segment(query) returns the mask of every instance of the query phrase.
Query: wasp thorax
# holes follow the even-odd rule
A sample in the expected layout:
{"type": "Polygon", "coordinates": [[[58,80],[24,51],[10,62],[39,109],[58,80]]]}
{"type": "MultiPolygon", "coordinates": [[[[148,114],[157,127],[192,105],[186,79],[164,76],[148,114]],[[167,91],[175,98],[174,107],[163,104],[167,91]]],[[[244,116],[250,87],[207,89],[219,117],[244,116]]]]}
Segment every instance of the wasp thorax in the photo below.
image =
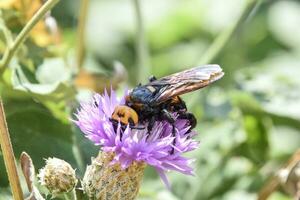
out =
{"type": "Polygon", "coordinates": [[[136,111],[129,107],[124,105],[120,106],[121,105],[117,106],[116,107],[112,115],[112,119],[118,121],[119,121],[123,124],[127,125],[128,124],[133,125],[137,125],[138,121],[138,116],[136,112],[136,111]]]}

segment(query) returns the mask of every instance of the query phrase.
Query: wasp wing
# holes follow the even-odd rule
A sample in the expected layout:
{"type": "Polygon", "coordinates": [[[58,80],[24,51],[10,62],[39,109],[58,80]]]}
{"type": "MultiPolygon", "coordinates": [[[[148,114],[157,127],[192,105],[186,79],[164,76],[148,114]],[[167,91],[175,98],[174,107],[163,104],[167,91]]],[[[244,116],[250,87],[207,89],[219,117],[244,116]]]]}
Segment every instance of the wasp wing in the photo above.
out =
{"type": "Polygon", "coordinates": [[[157,103],[163,102],[175,96],[181,95],[186,93],[200,89],[221,78],[224,74],[221,67],[218,65],[204,65],[173,74],[159,79],[151,82],[146,85],[154,87],[157,91],[153,100],[157,103]]]}

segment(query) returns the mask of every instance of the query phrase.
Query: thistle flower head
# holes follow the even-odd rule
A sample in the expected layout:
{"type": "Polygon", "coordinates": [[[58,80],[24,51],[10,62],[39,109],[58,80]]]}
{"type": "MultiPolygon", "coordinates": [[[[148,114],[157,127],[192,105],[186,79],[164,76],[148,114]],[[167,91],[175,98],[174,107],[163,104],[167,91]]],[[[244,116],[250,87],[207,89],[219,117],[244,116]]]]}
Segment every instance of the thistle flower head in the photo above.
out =
{"type": "MultiPolygon", "coordinates": [[[[178,171],[182,173],[192,175],[193,169],[189,166],[191,160],[183,156],[183,153],[194,150],[198,147],[198,143],[192,138],[196,133],[193,131],[189,131],[190,128],[187,120],[178,119],[175,121],[176,133],[174,137],[172,134],[172,126],[166,121],[156,121],[150,133],[148,132],[147,128],[141,130],[132,129],[128,126],[124,129],[119,125],[116,129],[110,119],[116,106],[125,104],[124,97],[120,99],[117,98],[115,93],[112,89],[109,96],[106,90],[103,95],[95,94],[93,100],[87,103],[81,103],[81,106],[75,115],[77,119],[74,121],[84,134],[88,138],[97,145],[100,145],[104,152],[112,152],[115,154],[110,164],[115,164],[119,163],[122,168],[125,169],[135,162],[143,162],[155,168],[165,183],[168,184],[165,174],[166,171],[173,170],[178,171]]],[[[146,127],[147,127],[147,124],[141,124],[146,127]]],[[[172,114],[176,117],[176,112],[172,114]]]]}
{"type": "Polygon", "coordinates": [[[75,171],[71,166],[70,164],[63,160],[56,158],[47,158],[45,167],[40,170],[38,175],[39,181],[39,182],[49,190],[52,195],[57,195],[61,193],[70,192],[76,186],[77,182],[76,176],[75,175],[75,171]]]}

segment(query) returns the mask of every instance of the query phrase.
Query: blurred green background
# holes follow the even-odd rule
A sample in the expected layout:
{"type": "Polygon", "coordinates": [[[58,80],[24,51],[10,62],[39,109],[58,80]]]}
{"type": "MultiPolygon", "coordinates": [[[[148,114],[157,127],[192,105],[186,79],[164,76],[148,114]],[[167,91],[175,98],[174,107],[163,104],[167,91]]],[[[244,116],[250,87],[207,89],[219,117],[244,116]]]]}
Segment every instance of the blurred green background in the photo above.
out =
{"type": "MultiPolygon", "coordinates": [[[[64,0],[59,3],[45,20],[39,23],[11,61],[8,67],[1,71],[0,93],[3,99],[9,128],[15,153],[17,159],[22,151],[26,151],[32,158],[37,170],[44,165],[44,158],[56,156],[69,162],[77,169],[78,177],[82,177],[86,165],[90,163],[91,156],[96,156],[99,149],[81,135],[69,120],[81,100],[88,99],[94,91],[102,92],[104,87],[112,85],[121,95],[125,87],[133,87],[139,83],[146,83],[150,74],[160,77],[198,65],[213,63],[221,65],[225,72],[224,78],[209,87],[183,96],[189,109],[196,115],[198,122],[196,129],[199,133],[197,138],[200,142],[200,148],[186,156],[195,158],[195,176],[187,176],[174,172],[167,173],[172,186],[171,190],[167,190],[153,169],[147,168],[139,197],[140,200],[176,200],[180,199],[195,200],[246,200],[256,199],[259,191],[300,146],[300,1],[292,0],[163,0],[90,0],[86,15],[86,22],[78,28],[80,12],[80,0],[64,0]],[[80,32],[84,35],[82,41],[80,32]]],[[[0,43],[0,52],[2,56],[8,41],[4,33],[9,32],[11,39],[17,35],[42,2],[38,0],[24,0],[27,9],[20,9],[20,0],[1,0],[0,43]]],[[[7,177],[0,151],[0,199],[10,199],[7,177]]],[[[280,200],[292,199],[279,187],[269,199],[280,200]]]]}

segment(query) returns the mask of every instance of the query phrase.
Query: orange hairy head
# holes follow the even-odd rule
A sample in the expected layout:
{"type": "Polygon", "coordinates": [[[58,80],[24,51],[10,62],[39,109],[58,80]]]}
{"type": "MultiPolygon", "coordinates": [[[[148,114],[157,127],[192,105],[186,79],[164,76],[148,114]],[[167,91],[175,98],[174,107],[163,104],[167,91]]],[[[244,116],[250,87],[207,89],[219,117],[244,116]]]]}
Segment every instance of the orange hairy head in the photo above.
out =
{"type": "Polygon", "coordinates": [[[133,125],[137,125],[138,121],[138,116],[136,112],[136,111],[129,107],[124,105],[120,106],[117,106],[114,111],[112,115],[112,119],[120,122],[126,125],[128,124],[133,125]]]}

